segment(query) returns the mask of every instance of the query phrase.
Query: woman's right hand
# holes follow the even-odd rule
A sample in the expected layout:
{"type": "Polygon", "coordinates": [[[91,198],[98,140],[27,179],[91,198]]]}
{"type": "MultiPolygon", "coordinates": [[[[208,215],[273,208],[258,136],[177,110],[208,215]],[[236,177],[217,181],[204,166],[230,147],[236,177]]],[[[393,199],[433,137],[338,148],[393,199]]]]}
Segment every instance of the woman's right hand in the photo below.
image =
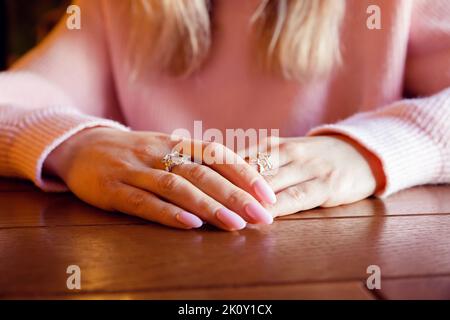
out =
{"type": "Polygon", "coordinates": [[[78,197],[88,203],[105,210],[118,211],[170,226],[185,229],[198,228],[205,222],[226,230],[238,230],[246,227],[246,222],[271,224],[273,220],[271,215],[256,199],[269,203],[276,201],[275,194],[257,171],[230,150],[220,144],[191,141],[192,145],[201,143],[201,148],[216,151],[234,159],[233,163],[203,165],[193,162],[186,163],[173,168],[172,172],[166,172],[161,160],[166,154],[171,153],[180,140],[176,141],[168,135],[150,132],[124,132],[114,129],[98,127],[83,130],[64,142],[49,155],[45,162],[44,170],[61,178],[78,197]]]}

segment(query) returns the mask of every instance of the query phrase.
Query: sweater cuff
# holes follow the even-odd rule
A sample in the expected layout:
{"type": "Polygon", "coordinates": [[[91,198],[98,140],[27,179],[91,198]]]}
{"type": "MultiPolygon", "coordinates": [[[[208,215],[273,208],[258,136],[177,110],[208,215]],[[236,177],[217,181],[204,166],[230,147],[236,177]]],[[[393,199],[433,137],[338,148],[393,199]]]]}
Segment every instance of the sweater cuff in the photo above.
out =
{"type": "Polygon", "coordinates": [[[61,182],[49,178],[45,179],[42,175],[43,164],[48,155],[63,142],[84,129],[100,126],[115,128],[119,130],[128,131],[128,128],[117,122],[110,120],[95,117],[82,114],[75,110],[64,108],[48,108],[44,109],[29,111],[34,114],[28,114],[26,118],[26,122],[34,122],[15,127],[15,137],[8,156],[10,165],[17,175],[30,179],[40,188],[45,191],[51,191],[56,192],[67,191],[67,187],[61,182]]]}
{"type": "Polygon", "coordinates": [[[380,160],[386,181],[385,189],[378,192],[377,196],[384,197],[403,189],[417,185],[430,183],[439,176],[442,163],[442,157],[441,152],[430,136],[424,133],[422,129],[412,122],[398,117],[381,116],[371,113],[362,113],[336,124],[326,125],[315,128],[308,133],[309,136],[332,134],[340,134],[348,137],[363,146],[380,160]]]}

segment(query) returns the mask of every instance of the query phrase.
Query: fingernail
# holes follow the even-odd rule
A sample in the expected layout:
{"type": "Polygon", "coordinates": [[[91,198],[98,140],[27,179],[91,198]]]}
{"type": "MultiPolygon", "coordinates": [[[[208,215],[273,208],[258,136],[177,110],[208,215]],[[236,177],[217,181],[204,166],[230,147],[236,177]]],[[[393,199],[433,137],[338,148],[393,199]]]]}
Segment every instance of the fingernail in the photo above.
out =
{"type": "Polygon", "coordinates": [[[177,213],[176,218],[177,220],[184,225],[189,228],[198,228],[202,226],[203,225],[203,221],[196,216],[190,213],[186,212],[182,212],[178,214],[177,213]]]}
{"type": "Polygon", "coordinates": [[[251,203],[246,205],[245,208],[245,212],[255,221],[266,224],[270,224],[273,223],[273,218],[271,214],[258,203],[254,202],[256,203],[251,203]]]}
{"type": "Polygon", "coordinates": [[[269,204],[275,204],[277,200],[274,192],[270,187],[265,180],[261,179],[258,179],[253,185],[253,187],[254,191],[261,200],[268,203],[269,204]]]}
{"type": "Polygon", "coordinates": [[[239,230],[245,228],[246,224],[246,222],[237,214],[231,211],[226,208],[221,208],[217,211],[216,215],[219,220],[228,227],[233,230],[239,230]]]}

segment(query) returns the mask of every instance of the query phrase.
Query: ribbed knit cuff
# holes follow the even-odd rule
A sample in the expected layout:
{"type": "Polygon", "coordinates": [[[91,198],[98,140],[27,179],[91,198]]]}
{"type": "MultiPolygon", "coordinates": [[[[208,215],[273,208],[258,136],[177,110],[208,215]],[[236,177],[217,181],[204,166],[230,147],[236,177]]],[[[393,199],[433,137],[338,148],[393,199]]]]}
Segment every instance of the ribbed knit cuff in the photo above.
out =
{"type": "Polygon", "coordinates": [[[417,185],[426,184],[436,180],[442,172],[443,155],[438,146],[426,132],[415,123],[401,117],[389,116],[381,116],[374,113],[367,113],[357,115],[346,120],[333,125],[324,125],[310,131],[308,135],[323,135],[335,133],[347,136],[363,146],[380,159],[386,180],[386,186],[377,196],[384,197],[405,188],[417,185]]]}
{"type": "Polygon", "coordinates": [[[64,141],[84,129],[99,126],[109,127],[126,131],[130,129],[117,122],[105,119],[98,118],[82,114],[74,110],[60,107],[61,108],[47,108],[28,111],[21,124],[9,128],[9,135],[13,138],[11,147],[7,155],[9,168],[11,172],[16,172],[18,176],[24,177],[33,180],[38,187],[45,191],[63,191],[67,190],[66,186],[59,182],[48,179],[44,180],[42,174],[43,163],[49,154],[64,141]]]}

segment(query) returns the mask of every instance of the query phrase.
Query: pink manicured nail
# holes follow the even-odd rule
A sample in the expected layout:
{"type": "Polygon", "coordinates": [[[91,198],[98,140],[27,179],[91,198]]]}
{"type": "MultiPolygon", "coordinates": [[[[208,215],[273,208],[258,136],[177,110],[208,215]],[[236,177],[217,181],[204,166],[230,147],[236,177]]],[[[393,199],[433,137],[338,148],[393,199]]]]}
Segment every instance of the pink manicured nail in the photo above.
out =
{"type": "Polygon", "coordinates": [[[198,228],[202,226],[203,225],[203,221],[196,216],[187,212],[182,212],[176,215],[176,219],[181,223],[187,227],[192,228],[198,228]]]}
{"type": "Polygon", "coordinates": [[[268,184],[262,179],[258,179],[253,185],[253,187],[254,191],[261,200],[269,204],[275,204],[277,200],[275,194],[268,184]]]}
{"type": "Polygon", "coordinates": [[[266,224],[270,224],[273,223],[273,218],[271,214],[258,203],[254,202],[256,203],[251,203],[246,205],[245,208],[245,212],[255,221],[266,224]]]}
{"type": "Polygon", "coordinates": [[[246,224],[246,222],[237,214],[231,211],[226,208],[221,208],[217,211],[216,215],[219,220],[228,227],[233,230],[239,230],[245,228],[246,224]]]}

